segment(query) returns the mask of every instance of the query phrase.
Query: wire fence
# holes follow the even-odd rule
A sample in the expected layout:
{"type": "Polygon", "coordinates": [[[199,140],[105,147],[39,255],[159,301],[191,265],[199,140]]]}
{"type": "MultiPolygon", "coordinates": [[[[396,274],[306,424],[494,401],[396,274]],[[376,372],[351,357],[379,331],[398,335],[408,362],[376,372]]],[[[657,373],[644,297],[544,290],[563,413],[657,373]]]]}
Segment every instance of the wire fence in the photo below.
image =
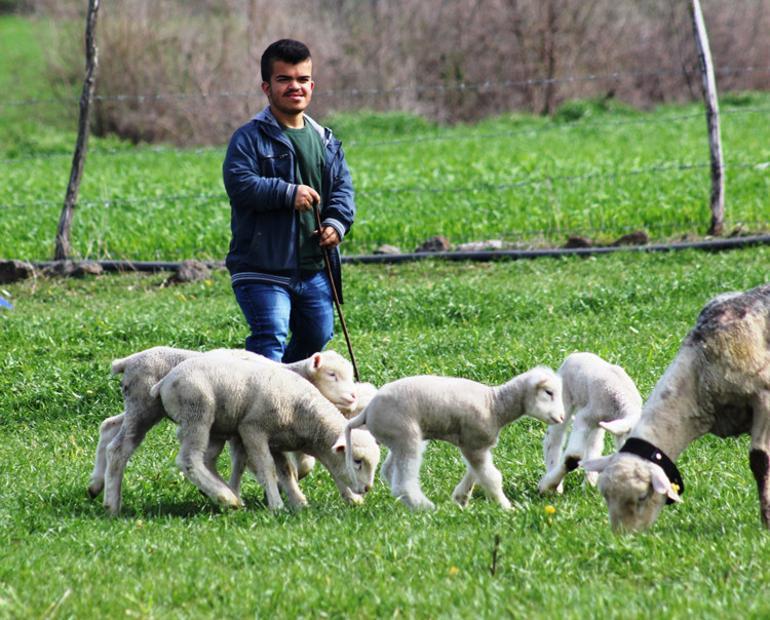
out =
{"type": "MultiPolygon", "coordinates": [[[[667,163],[652,166],[609,172],[595,172],[583,174],[569,174],[526,177],[504,183],[482,183],[467,185],[415,186],[405,186],[367,190],[358,190],[355,195],[363,197],[404,194],[461,194],[494,193],[534,185],[539,185],[560,182],[564,183],[603,180],[616,180],[626,177],[688,171],[705,170],[710,168],[710,163],[667,163]]],[[[98,200],[83,200],[78,203],[82,207],[106,207],[149,205],[161,203],[193,201],[197,203],[206,202],[226,201],[227,197],[223,191],[207,193],[161,194],[148,197],[124,198],[113,198],[98,200]]],[[[30,208],[61,205],[60,200],[33,200],[26,203],[0,204],[0,209],[30,208]]],[[[725,164],[727,170],[752,169],[764,171],[770,168],[770,160],[760,162],[738,162],[725,164]]]]}
{"type": "MultiPolygon", "coordinates": [[[[704,119],[704,113],[699,111],[650,116],[632,113],[630,117],[593,120],[545,120],[540,126],[501,131],[477,132],[447,131],[441,128],[412,136],[374,140],[353,139],[345,142],[347,152],[429,143],[446,143],[470,140],[497,141],[524,135],[536,137],[547,133],[589,130],[612,131],[625,126],[637,127],[683,123],[704,119]]],[[[711,164],[707,162],[687,162],[666,161],[647,166],[572,174],[536,174],[505,179],[501,182],[443,186],[420,185],[357,189],[356,195],[364,199],[395,195],[454,194],[491,194],[542,185],[581,183],[597,181],[619,183],[630,177],[645,175],[665,175],[709,170],[711,164]]],[[[314,97],[360,97],[389,95],[404,92],[480,92],[524,86],[541,86],[550,84],[599,81],[616,81],[625,79],[659,77],[683,73],[683,67],[647,71],[621,71],[598,74],[469,83],[461,82],[423,86],[407,85],[392,89],[355,89],[320,92],[314,97]]],[[[227,203],[223,190],[207,192],[171,193],[152,196],[81,200],[77,205],[81,208],[112,208],[122,206],[146,206],[164,208],[171,203],[227,203]]],[[[256,97],[256,91],[245,92],[125,94],[97,95],[95,99],[102,102],[139,102],[184,99],[192,103],[219,98],[256,97]]],[[[223,147],[184,149],[157,146],[135,148],[91,149],[90,157],[134,157],[138,154],[153,154],[183,153],[187,155],[223,153],[223,147]]],[[[23,153],[0,159],[0,163],[8,170],[34,162],[65,160],[73,157],[71,152],[23,153]]],[[[519,230],[509,235],[520,238],[558,234],[604,233],[611,229],[598,225],[587,228],[536,230],[519,230]]],[[[45,199],[0,205],[0,211],[58,207],[62,204],[59,199],[45,199]]],[[[76,101],[62,99],[0,100],[0,107],[47,105],[76,105],[76,101]]],[[[725,107],[720,114],[726,117],[769,114],[770,106],[725,107]]],[[[762,172],[770,168],[770,161],[734,161],[725,163],[725,169],[762,172]]],[[[722,67],[715,70],[718,75],[770,73],[770,67],[762,66],[722,67]]],[[[672,228],[672,224],[647,224],[646,229],[661,231],[672,228]]],[[[703,221],[684,222],[693,230],[703,227],[703,221]]],[[[743,223],[764,229],[768,222],[758,221],[743,223]]],[[[621,233],[637,227],[615,227],[610,230],[621,233]]]]}
{"type": "MultiPolygon", "coordinates": [[[[704,119],[704,113],[700,111],[692,113],[621,119],[620,120],[606,119],[599,121],[551,122],[542,126],[503,131],[466,133],[448,132],[380,140],[352,140],[343,142],[346,149],[375,148],[436,142],[452,142],[470,140],[497,140],[505,138],[521,136],[536,136],[542,134],[557,132],[573,132],[590,129],[613,129],[625,126],[660,125],[704,119]]],[[[137,152],[158,154],[181,153],[188,155],[218,153],[223,153],[224,146],[183,149],[163,146],[133,148],[89,149],[89,157],[135,156],[137,152]]],[[[47,160],[73,157],[71,152],[55,152],[51,153],[25,154],[0,159],[0,163],[11,166],[33,160],[47,160]]],[[[754,106],[723,109],[719,115],[728,117],[752,114],[770,114],[770,106],[754,106]]]]}
{"type": "MultiPolygon", "coordinates": [[[[513,88],[577,83],[584,82],[612,82],[626,79],[657,78],[688,73],[682,66],[650,71],[615,71],[604,74],[571,75],[547,78],[542,77],[519,80],[489,80],[482,82],[455,81],[447,83],[421,84],[411,84],[390,88],[364,88],[320,90],[314,94],[314,98],[380,97],[408,93],[433,94],[442,93],[460,93],[478,91],[483,92],[505,90],[513,88]]],[[[143,103],[152,101],[175,100],[205,101],[213,99],[250,98],[262,95],[256,84],[254,89],[246,91],[222,91],[207,93],[159,93],[131,94],[123,93],[95,95],[93,100],[104,102],[134,102],[143,103]]],[[[29,99],[23,100],[0,100],[0,106],[19,107],[43,105],[76,105],[78,100],[74,96],[71,100],[64,98],[29,99]]],[[[715,75],[722,76],[749,74],[770,74],[770,66],[748,66],[744,67],[724,67],[715,69],[715,75]]]]}

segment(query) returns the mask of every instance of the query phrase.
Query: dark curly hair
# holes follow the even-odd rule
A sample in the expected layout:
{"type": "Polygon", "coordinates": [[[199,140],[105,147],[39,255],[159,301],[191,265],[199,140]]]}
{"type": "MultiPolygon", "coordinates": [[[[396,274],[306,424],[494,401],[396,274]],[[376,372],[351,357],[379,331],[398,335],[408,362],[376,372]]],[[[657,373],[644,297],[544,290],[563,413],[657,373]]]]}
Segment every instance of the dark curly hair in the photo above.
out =
{"type": "Polygon", "coordinates": [[[269,82],[272,75],[273,63],[277,60],[292,64],[297,64],[311,58],[310,50],[304,43],[290,39],[281,39],[268,46],[261,57],[261,73],[263,82],[269,82]]]}

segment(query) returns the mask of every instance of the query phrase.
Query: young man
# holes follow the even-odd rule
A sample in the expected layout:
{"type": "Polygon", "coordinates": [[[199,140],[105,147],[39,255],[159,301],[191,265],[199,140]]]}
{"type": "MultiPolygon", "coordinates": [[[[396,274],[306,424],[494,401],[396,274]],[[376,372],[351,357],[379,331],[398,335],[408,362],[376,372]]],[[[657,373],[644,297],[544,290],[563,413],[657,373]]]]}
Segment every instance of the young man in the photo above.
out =
{"type": "Polygon", "coordinates": [[[322,252],[328,250],[337,291],[341,297],[339,244],[353,223],[355,208],[351,178],[340,143],[332,134],[305,114],[313,93],[312,62],[309,49],[301,42],[285,39],[270,44],[261,58],[262,87],[269,105],[235,132],[231,139],[223,165],[224,184],[230,200],[232,237],[226,261],[235,295],[251,330],[245,345],[247,349],[277,361],[290,362],[307,357],[322,349],[333,335],[334,310],[330,283],[326,274],[322,252]],[[322,224],[319,232],[314,211],[320,209],[322,224]]]}

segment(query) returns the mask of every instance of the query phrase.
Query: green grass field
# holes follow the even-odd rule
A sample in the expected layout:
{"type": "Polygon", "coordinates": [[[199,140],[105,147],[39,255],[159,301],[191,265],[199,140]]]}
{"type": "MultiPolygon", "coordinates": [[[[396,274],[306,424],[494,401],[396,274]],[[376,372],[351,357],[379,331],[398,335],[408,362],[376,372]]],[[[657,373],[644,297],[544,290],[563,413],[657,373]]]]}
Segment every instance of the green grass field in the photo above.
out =
{"type": "MultiPolygon", "coordinates": [[[[239,345],[246,332],[224,273],[218,272],[207,282],[176,288],[159,288],[164,276],[123,275],[87,279],[25,281],[4,288],[17,307],[0,315],[0,529],[0,617],[430,617],[650,617],[765,617],[770,611],[766,573],[770,541],[760,526],[755,486],[747,465],[747,439],[702,438],[678,461],[688,488],[684,504],[666,509],[651,532],[626,538],[611,535],[602,498],[573,475],[562,498],[538,497],[544,425],[525,419],[504,430],[494,456],[516,509],[508,515],[478,494],[465,511],[452,504],[449,494],[463,472],[458,452],[444,444],[429,447],[422,475],[426,492],[439,506],[434,514],[410,514],[379,481],[363,506],[351,508],[342,503],[327,473],[318,467],[302,484],[312,506],[300,513],[269,514],[256,481],[245,480],[245,510],[222,513],[181,476],[174,463],[177,445],[170,422],[156,427],[128,465],[124,490],[124,517],[111,519],[85,493],[100,420],[121,410],[119,381],[108,373],[110,359],[160,343],[203,349],[239,345]],[[490,572],[496,536],[499,540],[495,575],[490,572]]],[[[428,372],[462,376],[498,384],[538,362],[556,366],[572,350],[592,350],[625,367],[646,395],[671,359],[703,302],[717,291],[748,288],[769,279],[769,248],[718,254],[635,255],[483,264],[422,263],[392,267],[359,266],[346,268],[346,314],[364,379],[380,384],[404,375],[428,372]]],[[[344,352],[344,342],[338,334],[331,346],[344,352]]]]}
{"type": "MultiPolygon", "coordinates": [[[[269,513],[254,479],[244,479],[245,510],[221,511],[182,477],[174,462],[178,445],[170,421],[154,429],[129,463],[123,488],[124,515],[112,519],[85,493],[101,420],[122,410],[119,380],[109,373],[111,359],[158,344],[200,349],[241,346],[247,330],[224,272],[216,270],[209,280],[179,287],[161,287],[166,275],[123,274],[72,280],[36,278],[0,287],[15,309],[0,311],[0,618],[412,618],[765,618],[770,616],[770,539],[760,524],[755,484],[748,467],[748,438],[698,440],[678,460],[687,488],[682,505],[666,508],[651,532],[621,538],[610,533],[603,499],[572,473],[562,497],[539,497],[544,424],[522,419],[503,431],[494,457],[515,510],[507,514],[478,493],[464,511],[449,498],[464,469],[458,451],[443,443],[429,446],[422,472],[423,488],[438,507],[433,514],[412,514],[393,498],[380,478],[363,506],[347,507],[320,465],[302,484],[311,506],[302,512],[269,513]]],[[[708,168],[679,169],[685,164],[707,164],[704,121],[697,105],[643,112],[579,102],[567,105],[555,119],[507,116],[473,126],[437,127],[413,117],[364,114],[328,119],[345,142],[358,193],[359,216],[344,250],[349,254],[367,253],[383,242],[410,250],[429,235],[445,234],[454,242],[496,238],[533,245],[563,241],[571,231],[607,239],[644,226],[656,240],[703,234],[708,224],[708,168]]],[[[394,266],[350,265],[345,268],[345,314],[363,379],[379,385],[408,374],[452,374],[495,385],[540,362],[555,367],[572,351],[589,350],[625,367],[645,397],[670,362],[704,302],[719,292],[746,289],[770,280],[770,247],[729,252],[623,253],[599,257],[487,263],[424,262],[394,266]]],[[[93,140],[72,236],[78,256],[136,259],[223,258],[228,240],[229,213],[219,177],[223,148],[187,150],[130,146],[115,139],[93,140]]],[[[69,169],[74,133],[0,105],[0,258],[49,259],[69,169]]],[[[768,169],[756,165],[770,160],[767,95],[725,96],[723,128],[728,166],[727,225],[766,231],[770,214],[768,169]]],[[[44,83],[33,81],[11,94],[27,61],[40,72],[41,50],[30,43],[32,24],[4,16],[0,21],[0,79],[6,101],[46,96],[44,83]]],[[[346,352],[340,329],[329,347],[346,352]]]]}

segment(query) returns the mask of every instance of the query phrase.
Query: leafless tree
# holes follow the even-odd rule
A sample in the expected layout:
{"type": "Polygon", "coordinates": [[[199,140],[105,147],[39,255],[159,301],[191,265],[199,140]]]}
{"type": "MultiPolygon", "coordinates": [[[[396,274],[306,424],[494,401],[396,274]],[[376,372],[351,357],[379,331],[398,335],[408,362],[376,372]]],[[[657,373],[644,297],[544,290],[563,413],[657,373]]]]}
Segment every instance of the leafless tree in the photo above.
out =
{"type": "MultiPolygon", "coordinates": [[[[316,91],[311,113],[319,117],[350,110],[407,111],[441,122],[470,121],[515,110],[552,115],[564,101],[577,98],[618,99],[638,107],[699,98],[696,53],[687,16],[687,3],[665,0],[283,0],[279,3],[269,0],[123,0],[105,7],[101,19],[101,68],[93,126],[97,133],[116,133],[136,141],[167,141],[179,144],[222,143],[236,126],[265,104],[259,88],[259,56],[271,41],[286,35],[306,41],[314,54],[316,91]]],[[[741,0],[735,3],[705,0],[703,4],[721,91],[770,88],[770,0],[741,0]]],[[[82,63],[82,51],[72,30],[60,25],[50,43],[52,81],[71,97],[82,63]]],[[[38,15],[67,16],[56,24],[66,24],[83,10],[79,0],[31,0],[38,15]]]]}

